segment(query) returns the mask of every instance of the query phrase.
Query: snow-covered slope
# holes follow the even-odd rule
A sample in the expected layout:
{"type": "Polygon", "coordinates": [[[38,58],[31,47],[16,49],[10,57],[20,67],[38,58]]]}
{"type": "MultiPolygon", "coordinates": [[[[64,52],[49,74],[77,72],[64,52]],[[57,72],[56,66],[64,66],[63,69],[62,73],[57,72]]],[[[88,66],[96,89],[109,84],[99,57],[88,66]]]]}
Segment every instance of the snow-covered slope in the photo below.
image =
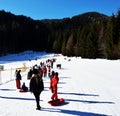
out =
{"type": "MultiPolygon", "coordinates": [[[[53,70],[58,72],[59,73],[59,77],[58,94],[59,98],[65,98],[65,104],[60,106],[56,106],[56,107],[51,106],[47,103],[51,96],[51,93],[49,89],[49,77],[43,78],[44,82],[45,88],[41,95],[41,99],[40,103],[42,108],[41,112],[36,110],[36,105],[34,97],[30,92],[24,93],[19,93],[15,85],[15,80],[10,81],[6,83],[1,84],[0,87],[0,116],[24,116],[22,115],[31,116],[38,116],[42,115],[49,116],[74,116],[72,115],[79,116],[119,116],[120,114],[120,94],[119,90],[120,86],[120,80],[119,71],[120,61],[118,60],[113,61],[102,59],[98,59],[94,60],[84,59],[73,57],[71,58],[65,57],[61,55],[55,56],[52,54],[37,60],[32,60],[32,64],[41,62],[39,61],[44,61],[49,58],[56,58],[56,61],[54,65],[53,70]],[[62,64],[62,69],[57,69],[56,66],[57,62],[62,64]]],[[[28,70],[22,72],[22,82],[25,82],[28,87],[29,85],[29,80],[27,80],[27,74],[28,70]]],[[[24,62],[28,66],[30,66],[30,62],[28,61],[23,61],[21,60],[17,62],[12,62],[12,66],[15,65],[16,67],[17,63],[22,63],[24,62]]],[[[8,76],[6,72],[6,76],[8,76]]],[[[10,63],[9,66],[11,66],[10,63]]]]}

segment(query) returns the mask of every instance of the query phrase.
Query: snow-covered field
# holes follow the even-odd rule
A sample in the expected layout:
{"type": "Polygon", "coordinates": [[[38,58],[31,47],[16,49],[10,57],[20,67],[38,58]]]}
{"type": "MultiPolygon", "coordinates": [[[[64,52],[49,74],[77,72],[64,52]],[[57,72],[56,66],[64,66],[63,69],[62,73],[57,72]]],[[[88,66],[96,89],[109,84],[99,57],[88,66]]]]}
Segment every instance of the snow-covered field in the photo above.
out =
{"type": "MultiPolygon", "coordinates": [[[[27,53],[16,55],[11,55],[8,57],[1,57],[0,60],[0,65],[4,65],[5,71],[0,71],[0,116],[56,116],[74,116],[72,115],[79,116],[120,116],[120,64],[120,60],[116,60],[112,61],[103,59],[96,59],[92,60],[88,59],[81,59],[80,57],[76,58],[77,57],[71,57],[69,58],[61,55],[55,56],[52,54],[47,55],[43,53],[41,57],[40,54],[37,54],[37,60],[34,60],[34,56],[31,51],[30,55],[25,54],[27,53]],[[24,66],[29,67],[34,64],[38,63],[38,65],[40,61],[44,61],[49,58],[56,58],[56,62],[54,64],[53,70],[58,72],[59,74],[58,94],[59,98],[64,98],[66,103],[60,106],[50,106],[47,102],[49,101],[51,97],[51,92],[49,89],[49,81],[50,81],[48,77],[44,78],[43,79],[45,88],[41,95],[41,100],[40,102],[42,109],[41,111],[36,110],[36,103],[34,97],[30,92],[24,93],[20,93],[16,88],[14,77],[14,74],[15,68],[24,66]],[[62,64],[62,69],[57,69],[56,66],[57,62],[62,64]],[[27,59],[31,59],[30,61],[27,59]]],[[[22,71],[22,82],[25,82],[28,87],[29,85],[29,80],[27,80],[27,75],[28,69],[24,71],[22,71]]]]}

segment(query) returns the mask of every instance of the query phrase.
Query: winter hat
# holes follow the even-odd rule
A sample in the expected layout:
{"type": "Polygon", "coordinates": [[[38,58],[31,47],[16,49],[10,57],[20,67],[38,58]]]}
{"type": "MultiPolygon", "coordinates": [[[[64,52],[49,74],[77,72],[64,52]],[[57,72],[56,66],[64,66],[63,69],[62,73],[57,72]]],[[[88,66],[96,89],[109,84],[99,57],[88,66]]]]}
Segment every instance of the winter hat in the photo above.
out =
{"type": "Polygon", "coordinates": [[[38,74],[38,72],[39,74],[38,69],[34,69],[33,72],[33,74],[38,74]]]}
{"type": "Polygon", "coordinates": [[[56,72],[55,75],[58,76],[58,72],[56,72]]]}
{"type": "Polygon", "coordinates": [[[54,70],[53,72],[52,70],[52,74],[55,74],[54,70]]]}

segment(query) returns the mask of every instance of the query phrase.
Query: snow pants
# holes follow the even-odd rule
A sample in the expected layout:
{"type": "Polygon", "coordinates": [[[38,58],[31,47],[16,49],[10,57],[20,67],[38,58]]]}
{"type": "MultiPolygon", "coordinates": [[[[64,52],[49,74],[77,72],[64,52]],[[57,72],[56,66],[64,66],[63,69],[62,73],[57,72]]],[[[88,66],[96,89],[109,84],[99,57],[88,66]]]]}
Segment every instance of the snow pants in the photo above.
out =
{"type": "Polygon", "coordinates": [[[34,95],[36,100],[36,104],[37,108],[40,108],[40,103],[39,105],[40,97],[41,92],[33,92],[34,95]]]}
{"type": "Polygon", "coordinates": [[[20,80],[17,79],[16,81],[16,85],[17,89],[20,89],[21,88],[21,84],[20,80]]]}
{"type": "Polygon", "coordinates": [[[51,88],[53,88],[53,93],[51,97],[51,99],[58,99],[57,90],[58,92],[57,86],[51,88]]]}

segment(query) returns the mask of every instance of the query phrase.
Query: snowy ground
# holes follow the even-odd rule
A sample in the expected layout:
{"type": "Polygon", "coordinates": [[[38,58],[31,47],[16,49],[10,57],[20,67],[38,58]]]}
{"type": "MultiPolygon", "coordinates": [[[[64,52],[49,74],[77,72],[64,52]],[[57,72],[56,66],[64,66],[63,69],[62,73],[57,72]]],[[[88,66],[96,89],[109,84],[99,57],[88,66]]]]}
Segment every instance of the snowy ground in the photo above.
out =
{"type": "MultiPolygon", "coordinates": [[[[59,95],[58,93],[59,98],[65,98],[65,104],[64,104],[60,106],[53,107],[55,106],[51,106],[47,103],[51,96],[51,93],[49,89],[49,77],[43,78],[44,82],[45,88],[41,95],[41,100],[40,102],[42,109],[41,111],[36,110],[36,105],[34,97],[30,92],[24,93],[19,93],[17,89],[16,89],[14,77],[12,77],[12,81],[5,82],[0,85],[0,116],[51,116],[74,116],[72,115],[79,116],[120,116],[120,82],[120,67],[120,61],[118,60],[112,61],[103,59],[99,59],[91,60],[87,59],[75,58],[76,57],[70,58],[64,57],[60,55],[55,57],[57,59],[54,65],[54,66],[53,70],[58,71],[60,80],[59,81],[58,89],[59,95]],[[62,69],[57,69],[56,66],[57,62],[62,64],[62,69]]],[[[23,64],[23,62],[30,66],[30,62],[21,60],[19,63],[19,61],[10,63],[5,62],[5,66],[9,65],[9,67],[15,65],[13,66],[18,66],[18,64],[23,64]]],[[[22,82],[25,82],[28,87],[29,85],[29,80],[27,80],[27,74],[28,70],[22,72],[22,82]]],[[[37,62],[45,60],[48,58],[53,58],[53,55],[49,55],[46,57],[39,57],[42,59],[38,59],[37,62]]],[[[6,74],[6,78],[8,77],[7,73],[3,72],[6,74]]],[[[32,61],[32,63],[36,63],[36,61],[32,61]]],[[[13,72],[12,71],[12,76],[13,76],[13,72]]],[[[1,58],[0,61],[2,61],[1,58]]]]}

